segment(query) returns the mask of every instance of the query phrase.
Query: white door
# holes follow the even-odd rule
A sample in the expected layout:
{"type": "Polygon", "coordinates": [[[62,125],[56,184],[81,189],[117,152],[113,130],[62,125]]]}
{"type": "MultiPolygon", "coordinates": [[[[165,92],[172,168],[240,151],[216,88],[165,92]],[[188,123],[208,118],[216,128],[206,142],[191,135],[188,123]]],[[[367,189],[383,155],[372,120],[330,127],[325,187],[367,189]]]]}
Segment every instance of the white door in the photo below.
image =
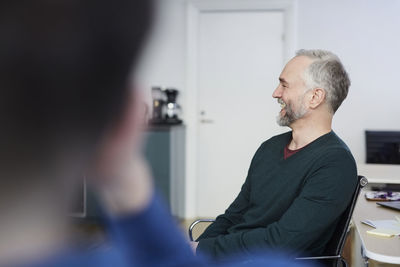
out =
{"type": "Polygon", "coordinates": [[[276,117],[280,109],[277,101],[272,98],[272,93],[278,83],[278,78],[283,66],[283,54],[284,16],[282,11],[231,11],[200,12],[199,20],[198,67],[198,121],[197,190],[197,215],[203,217],[213,217],[223,212],[234,199],[240,190],[241,186],[245,180],[251,159],[259,145],[265,140],[286,130],[279,127],[276,123],[276,117]]]}

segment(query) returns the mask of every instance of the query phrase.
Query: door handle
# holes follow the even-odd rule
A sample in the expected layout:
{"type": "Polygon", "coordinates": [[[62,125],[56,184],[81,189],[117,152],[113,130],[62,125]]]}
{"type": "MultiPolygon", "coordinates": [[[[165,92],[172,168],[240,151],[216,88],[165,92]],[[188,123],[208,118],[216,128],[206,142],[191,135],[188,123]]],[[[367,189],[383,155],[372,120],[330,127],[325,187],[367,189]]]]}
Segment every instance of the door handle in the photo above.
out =
{"type": "Polygon", "coordinates": [[[215,123],[214,122],[214,121],[210,119],[202,119],[201,118],[200,123],[209,124],[215,123]]]}

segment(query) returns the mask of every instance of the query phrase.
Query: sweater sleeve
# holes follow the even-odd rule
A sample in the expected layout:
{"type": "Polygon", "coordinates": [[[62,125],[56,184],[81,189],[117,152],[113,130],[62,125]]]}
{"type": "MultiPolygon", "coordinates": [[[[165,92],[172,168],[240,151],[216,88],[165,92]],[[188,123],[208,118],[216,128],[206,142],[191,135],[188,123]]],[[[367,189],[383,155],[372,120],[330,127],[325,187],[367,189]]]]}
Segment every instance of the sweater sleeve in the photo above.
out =
{"type": "Polygon", "coordinates": [[[257,161],[259,154],[263,147],[265,143],[263,143],[258,149],[255,154],[252,160],[245,183],[243,184],[240,192],[236,198],[227,209],[224,214],[218,216],[216,219],[205,231],[196,241],[199,241],[198,250],[204,252],[205,252],[211,249],[210,242],[207,242],[206,239],[213,238],[218,236],[228,234],[227,229],[232,226],[241,223],[243,220],[242,216],[246,211],[249,207],[250,187],[250,178],[252,170],[257,161]]]}
{"type": "Polygon", "coordinates": [[[227,209],[224,214],[218,216],[216,219],[205,231],[196,241],[200,241],[199,246],[201,247],[203,243],[202,240],[212,237],[215,237],[222,234],[227,234],[227,229],[231,226],[240,223],[242,220],[242,215],[246,210],[248,206],[249,196],[249,188],[248,181],[247,178],[243,185],[239,194],[231,205],[227,209]]]}
{"type": "Polygon", "coordinates": [[[194,263],[200,264],[202,260],[196,259],[190,247],[168,212],[166,208],[156,195],[148,207],[139,214],[121,217],[121,218],[110,219],[110,232],[113,243],[127,258],[131,266],[187,266],[194,263]]]}
{"type": "Polygon", "coordinates": [[[334,227],[339,217],[343,212],[350,201],[357,182],[357,175],[356,166],[354,160],[347,150],[341,149],[325,155],[319,159],[318,165],[306,180],[300,193],[289,208],[278,221],[263,227],[256,228],[241,232],[218,236],[213,238],[209,238],[205,240],[208,251],[213,257],[220,257],[237,252],[248,252],[255,249],[259,249],[267,247],[272,248],[288,249],[300,252],[306,250],[313,242],[322,237],[331,238],[324,236],[330,228],[334,227]]]}

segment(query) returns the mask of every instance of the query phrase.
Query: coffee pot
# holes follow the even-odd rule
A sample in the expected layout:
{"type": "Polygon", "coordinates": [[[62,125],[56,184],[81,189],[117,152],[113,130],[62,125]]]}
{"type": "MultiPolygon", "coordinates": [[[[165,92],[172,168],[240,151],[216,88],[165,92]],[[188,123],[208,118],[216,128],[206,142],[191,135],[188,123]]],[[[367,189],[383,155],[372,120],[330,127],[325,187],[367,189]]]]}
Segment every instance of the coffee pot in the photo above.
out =
{"type": "Polygon", "coordinates": [[[172,88],[168,88],[164,91],[165,93],[167,98],[166,103],[165,114],[165,118],[167,123],[179,123],[183,122],[179,119],[179,117],[181,113],[181,108],[179,104],[177,102],[178,90],[172,88]]]}
{"type": "Polygon", "coordinates": [[[152,117],[150,120],[150,124],[181,124],[182,120],[179,118],[181,114],[181,106],[177,103],[177,99],[179,92],[176,88],[168,88],[162,91],[161,87],[153,87],[152,90],[153,106],[153,110],[152,117]]]}

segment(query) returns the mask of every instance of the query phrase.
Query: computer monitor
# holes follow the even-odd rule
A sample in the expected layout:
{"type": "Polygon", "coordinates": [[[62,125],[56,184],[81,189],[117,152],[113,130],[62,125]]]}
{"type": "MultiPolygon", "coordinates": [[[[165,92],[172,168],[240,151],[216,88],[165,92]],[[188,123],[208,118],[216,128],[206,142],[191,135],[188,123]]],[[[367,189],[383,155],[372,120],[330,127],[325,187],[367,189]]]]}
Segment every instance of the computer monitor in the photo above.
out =
{"type": "Polygon", "coordinates": [[[366,163],[391,164],[400,164],[400,131],[365,131],[366,137],[366,163]]]}

